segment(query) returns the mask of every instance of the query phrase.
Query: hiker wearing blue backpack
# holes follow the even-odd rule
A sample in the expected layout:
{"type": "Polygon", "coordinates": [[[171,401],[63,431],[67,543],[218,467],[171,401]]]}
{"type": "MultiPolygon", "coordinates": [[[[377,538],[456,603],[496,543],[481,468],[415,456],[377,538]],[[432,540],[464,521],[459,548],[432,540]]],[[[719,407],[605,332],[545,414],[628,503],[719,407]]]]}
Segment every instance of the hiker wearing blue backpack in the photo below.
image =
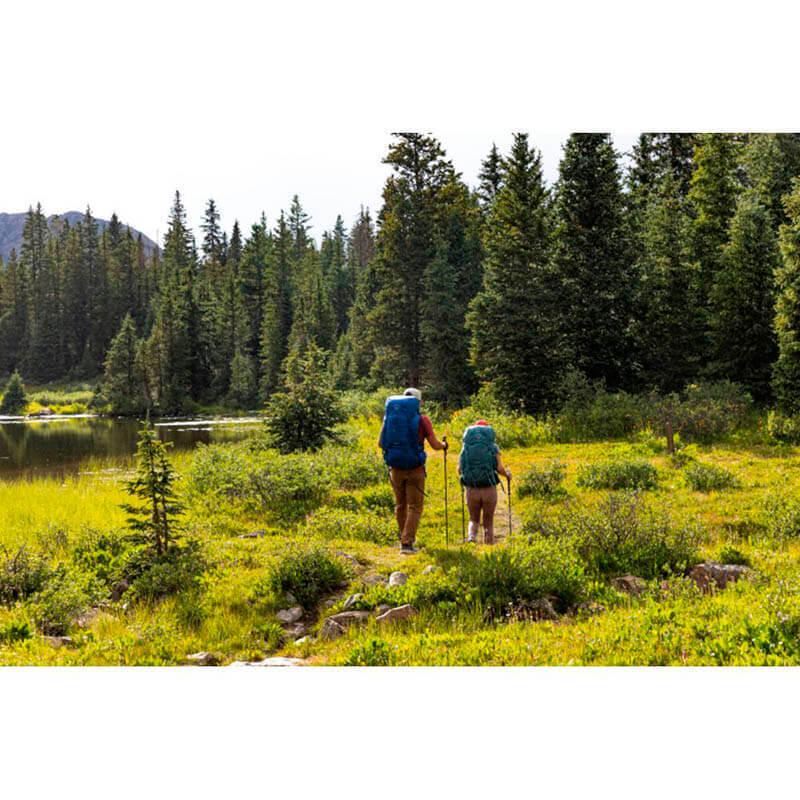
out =
{"type": "Polygon", "coordinates": [[[395,498],[395,512],[399,531],[401,553],[412,554],[418,552],[415,543],[424,503],[426,472],[425,467],[426,455],[424,446],[426,441],[435,450],[447,450],[447,438],[438,439],[428,416],[421,413],[421,392],[415,388],[407,388],[402,396],[391,396],[386,400],[385,413],[379,439],[379,445],[383,452],[395,498]]]}
{"type": "Polygon", "coordinates": [[[494,430],[485,420],[479,420],[466,429],[462,438],[462,449],[459,457],[458,472],[466,493],[466,502],[469,513],[469,523],[467,541],[471,543],[477,543],[480,523],[483,522],[485,544],[494,544],[494,516],[498,500],[497,487],[499,480],[498,475],[504,475],[510,483],[511,473],[502,462],[494,430]]]}

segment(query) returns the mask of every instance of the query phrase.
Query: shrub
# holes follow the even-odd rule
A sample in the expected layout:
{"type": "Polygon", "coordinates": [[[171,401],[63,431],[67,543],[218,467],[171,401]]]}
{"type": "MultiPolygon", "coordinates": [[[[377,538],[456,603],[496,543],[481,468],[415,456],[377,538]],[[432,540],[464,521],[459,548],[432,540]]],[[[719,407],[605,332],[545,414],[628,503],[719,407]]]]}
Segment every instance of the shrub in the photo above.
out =
{"type": "Polygon", "coordinates": [[[378,638],[372,638],[363,644],[359,644],[351,650],[345,658],[343,662],[344,666],[389,666],[392,662],[392,651],[388,643],[378,638]]]}
{"type": "Polygon", "coordinates": [[[363,503],[366,508],[374,512],[389,511],[393,511],[395,507],[395,499],[394,494],[391,488],[387,486],[380,486],[365,492],[362,497],[363,503]]]}
{"type": "Polygon", "coordinates": [[[738,549],[730,545],[725,545],[720,548],[717,557],[718,561],[725,564],[732,564],[746,566],[751,566],[751,561],[749,557],[738,549]]]}
{"type": "Polygon", "coordinates": [[[770,411],[767,418],[767,431],[770,438],[778,442],[789,444],[796,444],[800,443],[800,417],[794,416],[786,416],[776,411],[770,411]]]}
{"type": "Polygon", "coordinates": [[[358,417],[369,419],[383,416],[386,398],[392,395],[402,394],[403,388],[387,388],[383,387],[369,392],[355,389],[342,392],[340,396],[341,409],[347,419],[358,417]]]}
{"type": "Polygon", "coordinates": [[[171,546],[165,553],[155,556],[147,548],[139,547],[129,553],[122,570],[122,575],[130,584],[129,594],[132,598],[148,601],[155,601],[165,597],[197,589],[199,579],[207,567],[200,543],[196,540],[189,540],[184,543],[171,546]]]}
{"type": "Polygon", "coordinates": [[[249,475],[249,488],[253,498],[257,498],[262,509],[268,511],[277,519],[288,522],[299,519],[320,505],[326,498],[331,486],[331,479],[319,461],[302,455],[280,456],[276,454],[273,458],[269,459],[256,471],[249,475]]]}
{"type": "Polygon", "coordinates": [[[712,464],[706,464],[698,462],[688,464],[683,474],[687,483],[693,490],[706,493],[716,491],[736,488],[741,485],[735,475],[726,469],[712,464]]]}
{"type": "Polygon", "coordinates": [[[13,552],[4,547],[0,547],[0,605],[10,605],[19,601],[24,600],[42,590],[52,574],[52,570],[42,556],[30,552],[23,546],[13,552]]]}
{"type": "Polygon", "coordinates": [[[781,542],[800,537],[800,502],[796,496],[783,492],[769,493],[764,502],[764,515],[766,519],[766,531],[769,538],[781,542]]]}
{"type": "Polygon", "coordinates": [[[323,547],[318,545],[304,546],[293,545],[276,561],[271,565],[263,587],[257,587],[256,593],[267,589],[277,596],[289,593],[295,596],[300,604],[307,609],[312,609],[322,597],[342,585],[347,580],[347,573],[341,561],[333,556],[323,547]]]}
{"type": "Polygon", "coordinates": [[[4,644],[7,645],[12,644],[32,638],[33,632],[28,621],[24,620],[20,621],[16,620],[12,620],[0,626],[0,645],[4,644]]]}
{"type": "Polygon", "coordinates": [[[76,544],[72,552],[72,560],[77,567],[92,574],[104,585],[109,588],[123,577],[124,570],[126,561],[134,548],[129,538],[111,533],[100,533],[93,531],[86,531],[76,544]]]}
{"type": "Polygon", "coordinates": [[[363,488],[379,482],[386,478],[386,467],[381,457],[374,452],[365,452],[354,445],[350,447],[332,446],[326,446],[313,456],[314,460],[319,463],[321,469],[333,485],[340,489],[351,490],[363,488]]]}
{"type": "MultiPolygon", "coordinates": [[[[256,459],[248,454],[247,450],[241,445],[211,445],[199,444],[193,456],[187,476],[187,482],[190,494],[195,497],[213,498],[242,499],[248,497],[251,491],[249,477],[256,459]]],[[[275,456],[277,451],[271,451],[275,456]]]]}
{"type": "Polygon", "coordinates": [[[372,542],[378,544],[392,544],[397,542],[398,534],[395,521],[382,514],[369,511],[360,511],[356,512],[333,508],[325,508],[319,510],[309,517],[306,523],[305,532],[311,537],[352,539],[372,542]]]}
{"type": "Polygon", "coordinates": [[[622,392],[609,393],[602,383],[592,384],[581,372],[572,372],[566,377],[561,390],[563,400],[558,417],[559,441],[586,441],[602,439],[619,439],[630,435],[642,426],[642,398],[622,392]]]}
{"type": "Polygon", "coordinates": [[[58,636],[66,634],[74,618],[86,610],[89,606],[93,598],[89,583],[84,575],[60,565],[54,571],[43,588],[28,601],[28,609],[35,626],[45,635],[58,636]]]}
{"type": "Polygon", "coordinates": [[[254,628],[253,633],[263,644],[264,649],[268,652],[276,651],[285,641],[286,633],[282,627],[277,623],[273,621],[267,621],[259,624],[254,628]]]}
{"type": "Polygon", "coordinates": [[[353,512],[358,512],[361,507],[361,504],[355,496],[347,494],[336,497],[331,504],[333,508],[353,512]]]}
{"type": "Polygon", "coordinates": [[[703,539],[703,529],[692,521],[674,524],[665,512],[646,507],[639,495],[623,493],[607,497],[598,509],[568,508],[552,521],[535,520],[526,524],[526,529],[547,536],[572,541],[591,572],[601,575],[615,575],[631,573],[644,578],[651,578],[683,571],[697,560],[699,546],[703,539]]]}
{"type": "Polygon", "coordinates": [[[555,423],[550,419],[537,419],[528,415],[499,411],[488,413],[471,406],[454,413],[449,421],[452,439],[460,438],[466,428],[477,420],[483,418],[487,420],[495,430],[499,445],[504,448],[532,446],[538,444],[551,443],[556,440],[555,423]]]}
{"type": "Polygon", "coordinates": [[[646,460],[638,459],[614,459],[581,467],[577,479],[577,485],[584,488],[619,490],[647,490],[657,488],[658,474],[656,468],[646,460]]]}
{"type": "Polygon", "coordinates": [[[318,449],[332,436],[334,427],[345,419],[336,393],[332,387],[324,363],[324,353],[313,343],[303,352],[292,351],[286,361],[283,391],[272,396],[267,407],[267,428],[277,447],[283,452],[292,452],[318,449]]]}
{"type": "Polygon", "coordinates": [[[520,477],[517,490],[520,497],[531,496],[545,498],[551,498],[565,494],[562,484],[566,476],[566,467],[561,461],[553,460],[541,466],[533,466],[520,477]]]}
{"type": "Polygon", "coordinates": [[[447,576],[458,584],[461,599],[475,599],[490,618],[505,614],[511,607],[551,595],[558,597],[563,604],[568,606],[574,604],[584,592],[585,586],[584,566],[571,541],[533,537],[526,541],[495,548],[484,554],[462,551],[457,554],[455,564],[447,576]]]}

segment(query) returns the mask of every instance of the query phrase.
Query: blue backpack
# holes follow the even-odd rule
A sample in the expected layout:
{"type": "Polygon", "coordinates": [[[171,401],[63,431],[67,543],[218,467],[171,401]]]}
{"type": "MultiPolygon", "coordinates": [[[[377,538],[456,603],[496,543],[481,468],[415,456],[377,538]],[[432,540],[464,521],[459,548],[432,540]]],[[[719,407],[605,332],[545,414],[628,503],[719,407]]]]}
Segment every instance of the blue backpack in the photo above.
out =
{"type": "Polygon", "coordinates": [[[423,445],[419,442],[420,404],[417,398],[406,396],[390,396],[386,401],[383,427],[380,444],[383,450],[385,463],[391,468],[404,469],[413,469],[425,464],[426,456],[423,445]]]}

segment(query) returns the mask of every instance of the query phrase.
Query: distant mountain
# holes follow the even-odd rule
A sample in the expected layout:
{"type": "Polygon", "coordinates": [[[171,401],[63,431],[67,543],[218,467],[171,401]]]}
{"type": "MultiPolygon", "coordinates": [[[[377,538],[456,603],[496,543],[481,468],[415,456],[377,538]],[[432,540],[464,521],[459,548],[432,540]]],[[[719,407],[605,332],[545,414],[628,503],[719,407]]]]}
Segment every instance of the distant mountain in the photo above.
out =
{"type": "MultiPolygon", "coordinates": [[[[12,249],[16,249],[18,254],[21,246],[23,229],[27,212],[13,213],[6,213],[0,212],[0,256],[6,261],[12,249]]],[[[76,211],[69,211],[63,214],[48,216],[48,223],[51,230],[55,231],[62,223],[67,222],[72,226],[83,219],[83,213],[76,211]]],[[[145,250],[149,253],[158,248],[156,243],[142,233],[145,250]]],[[[110,223],[106,220],[100,219],[95,219],[100,232],[110,223]]],[[[135,238],[141,233],[131,226],[125,226],[130,228],[135,238]]]]}

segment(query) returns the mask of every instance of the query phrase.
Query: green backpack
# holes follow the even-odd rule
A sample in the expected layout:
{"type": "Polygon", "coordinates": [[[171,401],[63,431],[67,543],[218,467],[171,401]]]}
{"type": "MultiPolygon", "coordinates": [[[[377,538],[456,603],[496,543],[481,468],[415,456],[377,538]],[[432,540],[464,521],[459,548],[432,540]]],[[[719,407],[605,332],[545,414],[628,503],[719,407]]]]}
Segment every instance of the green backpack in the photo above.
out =
{"type": "Polygon", "coordinates": [[[461,475],[461,481],[464,486],[475,488],[493,486],[500,482],[496,470],[496,456],[499,451],[494,430],[491,426],[473,425],[466,429],[462,438],[462,448],[459,458],[459,464],[461,475]]]}

